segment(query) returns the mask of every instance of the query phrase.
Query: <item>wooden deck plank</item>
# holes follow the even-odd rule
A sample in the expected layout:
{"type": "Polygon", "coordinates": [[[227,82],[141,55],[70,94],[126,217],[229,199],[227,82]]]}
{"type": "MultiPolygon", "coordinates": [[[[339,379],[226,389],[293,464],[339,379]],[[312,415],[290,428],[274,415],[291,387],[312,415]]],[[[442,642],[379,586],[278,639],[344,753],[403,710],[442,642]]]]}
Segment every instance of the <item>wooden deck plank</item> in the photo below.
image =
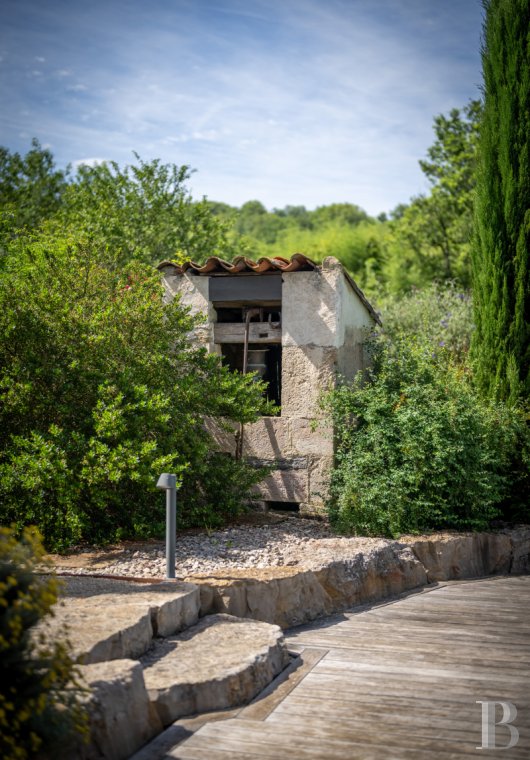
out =
{"type": "MultiPolygon", "coordinates": [[[[430,731],[432,727],[441,728],[448,728],[469,733],[469,724],[480,716],[480,709],[476,704],[470,705],[466,708],[450,703],[443,704],[439,701],[427,707],[417,702],[405,704],[401,701],[396,700],[392,703],[368,702],[357,702],[354,709],[339,700],[330,699],[323,701],[312,698],[297,696],[282,704],[266,719],[270,721],[282,720],[287,716],[298,716],[308,720],[346,721],[351,726],[368,722],[392,726],[397,730],[410,730],[411,726],[416,730],[430,731]]],[[[521,721],[525,719],[524,714],[517,724],[521,736],[530,737],[530,725],[527,717],[525,726],[521,721]]]]}
{"type": "MultiPolygon", "coordinates": [[[[530,755],[530,577],[510,577],[444,584],[432,590],[332,617],[288,632],[286,638],[292,650],[307,651],[307,663],[294,679],[267,693],[226,721],[204,723],[195,734],[170,751],[165,757],[186,760],[229,760],[410,760],[464,760],[475,757],[527,760],[530,755]],[[519,744],[511,749],[478,750],[481,740],[481,707],[477,700],[513,701],[519,711],[515,724],[520,732],[519,744]]],[[[497,728],[499,742],[508,740],[508,729],[497,728]]]]}
{"type": "MultiPolygon", "coordinates": [[[[219,724],[205,726],[195,736],[182,746],[193,745],[194,740],[201,738],[206,746],[233,749],[236,753],[239,748],[249,751],[272,753],[274,757],[292,758],[321,756],[322,750],[325,744],[326,756],[332,758],[349,758],[355,747],[363,747],[363,752],[377,751],[382,758],[381,750],[385,751],[388,759],[390,745],[392,749],[389,757],[394,757],[397,750],[423,752],[426,758],[437,756],[444,759],[449,756],[465,758],[476,756],[475,744],[480,740],[480,729],[474,731],[473,735],[466,741],[427,739],[410,734],[406,735],[398,735],[391,731],[386,732],[367,727],[362,731],[351,730],[346,726],[328,728],[315,722],[302,721],[297,723],[293,721],[255,723],[251,721],[242,722],[236,719],[219,724]]],[[[528,759],[524,749],[512,753],[514,758],[528,759]]]]}

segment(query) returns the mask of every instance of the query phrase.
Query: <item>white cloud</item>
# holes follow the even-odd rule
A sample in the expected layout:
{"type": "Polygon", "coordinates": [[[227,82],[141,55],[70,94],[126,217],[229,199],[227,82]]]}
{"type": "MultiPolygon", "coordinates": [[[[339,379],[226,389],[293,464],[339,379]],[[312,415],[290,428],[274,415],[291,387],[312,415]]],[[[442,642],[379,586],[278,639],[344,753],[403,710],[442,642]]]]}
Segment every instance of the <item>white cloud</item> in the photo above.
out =
{"type": "Polygon", "coordinates": [[[198,130],[193,132],[191,136],[193,140],[206,141],[216,141],[219,137],[219,132],[213,128],[208,130],[202,130],[204,131],[198,130]]]}
{"type": "Polygon", "coordinates": [[[95,157],[93,158],[89,158],[77,159],[71,162],[75,170],[81,166],[87,166],[92,167],[103,164],[110,160],[106,158],[95,157]]]}
{"type": "MultiPolygon", "coordinates": [[[[311,207],[338,200],[355,202],[374,213],[391,208],[420,190],[423,179],[417,163],[432,140],[432,117],[476,95],[471,86],[479,71],[455,39],[450,26],[439,32],[440,17],[455,12],[456,0],[439,5],[418,0],[327,0],[289,0],[288,4],[273,0],[210,0],[210,7],[202,3],[160,4],[152,14],[133,2],[134,22],[117,24],[111,3],[86,17],[82,28],[85,40],[97,39],[98,47],[78,46],[80,28],[57,28],[57,40],[63,39],[55,56],[39,44],[57,80],[73,77],[73,84],[58,89],[47,108],[35,94],[30,113],[17,126],[59,145],[61,160],[66,163],[72,155],[106,155],[120,162],[131,162],[133,148],[144,158],[157,158],[198,168],[192,184],[202,194],[236,204],[254,196],[270,207],[301,203],[311,207]],[[459,56],[435,46],[444,33],[459,56]],[[74,98],[75,93],[90,92],[90,96],[74,98]]],[[[29,105],[13,88],[12,101],[17,106],[29,105]]],[[[12,109],[1,123],[8,124],[21,109],[12,109]]],[[[75,165],[104,159],[76,159],[75,165]]]]}

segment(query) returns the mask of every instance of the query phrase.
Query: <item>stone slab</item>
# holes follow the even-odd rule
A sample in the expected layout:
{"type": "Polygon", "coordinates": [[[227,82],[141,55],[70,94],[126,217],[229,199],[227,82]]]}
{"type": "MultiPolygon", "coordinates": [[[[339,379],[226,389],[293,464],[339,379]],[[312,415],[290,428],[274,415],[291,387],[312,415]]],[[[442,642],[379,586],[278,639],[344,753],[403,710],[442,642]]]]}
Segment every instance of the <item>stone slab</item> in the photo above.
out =
{"type": "Polygon", "coordinates": [[[89,664],[118,659],[137,658],[151,646],[153,630],[149,608],[145,605],[139,604],[122,605],[114,603],[109,599],[98,598],[75,601],[66,601],[56,607],[54,617],[37,626],[37,631],[43,632],[46,638],[66,637],[70,642],[74,658],[80,663],[89,664]]]}
{"type": "Polygon", "coordinates": [[[481,533],[446,535],[409,539],[412,550],[427,570],[429,582],[464,579],[496,574],[504,574],[510,571],[512,552],[512,541],[509,535],[502,533],[481,533]]]}
{"type": "Polygon", "coordinates": [[[309,481],[308,500],[310,504],[324,506],[329,492],[329,487],[334,461],[333,456],[324,456],[318,457],[314,456],[311,461],[309,471],[309,481]]]}
{"type": "Polygon", "coordinates": [[[272,460],[287,457],[294,453],[290,437],[289,420],[281,417],[263,417],[255,422],[244,426],[243,455],[247,457],[255,457],[272,460]]]}
{"type": "Polygon", "coordinates": [[[154,583],[146,584],[82,576],[62,577],[63,588],[61,601],[55,610],[55,616],[42,626],[45,635],[52,636],[65,633],[71,642],[75,657],[84,664],[116,659],[138,658],[151,646],[153,636],[165,636],[178,632],[195,624],[198,619],[200,607],[200,592],[198,587],[188,583],[154,583]]]}
{"type": "Polygon", "coordinates": [[[150,703],[143,677],[143,672],[140,663],[130,660],[116,660],[109,662],[81,666],[81,679],[90,692],[85,698],[89,719],[90,738],[88,744],[80,744],[61,756],[83,760],[125,760],[162,730],[162,725],[156,712],[150,703]]]}
{"type": "Polygon", "coordinates": [[[530,574],[530,526],[523,525],[515,529],[506,531],[506,535],[508,535],[512,544],[512,555],[510,569],[510,573],[515,574],[530,574]]]}
{"type": "Polygon", "coordinates": [[[376,601],[400,594],[405,591],[426,585],[429,581],[425,568],[409,547],[403,547],[396,543],[391,543],[365,554],[359,553],[349,558],[342,558],[326,564],[315,570],[315,575],[331,599],[333,610],[338,611],[364,603],[376,601]]]}
{"type": "Polygon", "coordinates": [[[269,501],[292,502],[304,502],[308,501],[308,471],[303,469],[283,469],[274,471],[264,478],[255,488],[256,492],[262,500],[269,501]]]}
{"type": "Polygon", "coordinates": [[[323,416],[319,407],[319,400],[321,393],[333,387],[336,381],[337,363],[337,348],[309,345],[300,347],[284,346],[282,353],[282,416],[291,417],[304,417],[308,418],[323,416]]]}
{"type": "Polygon", "coordinates": [[[201,587],[201,615],[216,613],[225,613],[242,618],[249,618],[275,624],[283,628],[301,624],[330,613],[333,608],[330,598],[313,571],[291,567],[276,567],[252,570],[233,569],[228,573],[215,573],[202,576],[194,575],[192,580],[201,587]]]}
{"type": "Polygon", "coordinates": [[[202,712],[227,708],[246,703],[259,693],[291,660],[284,646],[281,630],[276,626],[251,620],[245,620],[225,615],[209,615],[183,634],[156,641],[154,648],[142,658],[145,683],[152,703],[162,723],[166,726],[182,716],[202,712]]]}
{"type": "Polygon", "coordinates": [[[302,455],[333,456],[334,451],[333,442],[333,432],[331,427],[319,422],[318,428],[313,429],[313,420],[301,417],[293,417],[289,419],[293,449],[296,453],[302,455]]]}
{"type": "Polygon", "coordinates": [[[336,274],[326,275],[321,271],[283,274],[282,312],[282,342],[285,347],[312,345],[327,347],[334,347],[338,345],[337,329],[338,325],[338,315],[340,311],[339,296],[336,286],[336,274]]]}

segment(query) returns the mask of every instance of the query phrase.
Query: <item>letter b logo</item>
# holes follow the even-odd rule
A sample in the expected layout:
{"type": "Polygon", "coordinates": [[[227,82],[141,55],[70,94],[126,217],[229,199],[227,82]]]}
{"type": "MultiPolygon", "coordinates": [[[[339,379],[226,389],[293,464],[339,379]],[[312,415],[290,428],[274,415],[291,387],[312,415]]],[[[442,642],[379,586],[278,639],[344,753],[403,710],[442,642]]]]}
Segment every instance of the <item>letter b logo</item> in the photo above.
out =
{"type": "Polygon", "coordinates": [[[517,716],[517,709],[513,703],[506,701],[481,701],[477,700],[477,704],[482,704],[482,745],[476,749],[492,749],[496,748],[509,749],[513,747],[518,743],[519,737],[519,731],[515,726],[511,725],[517,716]],[[508,729],[510,736],[509,744],[496,745],[496,726],[504,726],[508,729]],[[502,706],[503,714],[500,720],[496,721],[496,705],[502,706]]]}

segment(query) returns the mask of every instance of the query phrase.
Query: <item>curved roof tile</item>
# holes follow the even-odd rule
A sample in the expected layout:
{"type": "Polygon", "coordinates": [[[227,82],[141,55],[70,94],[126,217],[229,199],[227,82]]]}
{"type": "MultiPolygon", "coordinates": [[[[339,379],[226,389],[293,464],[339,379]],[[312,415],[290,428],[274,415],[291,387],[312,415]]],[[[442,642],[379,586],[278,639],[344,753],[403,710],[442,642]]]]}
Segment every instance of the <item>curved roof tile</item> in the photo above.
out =
{"type": "Polygon", "coordinates": [[[162,261],[157,268],[162,269],[171,266],[176,274],[182,274],[189,270],[193,273],[200,274],[207,274],[224,273],[235,274],[253,272],[257,274],[274,271],[289,272],[304,270],[314,270],[318,265],[303,254],[296,253],[291,256],[290,260],[283,257],[262,257],[257,262],[243,256],[236,256],[232,262],[228,262],[216,256],[209,257],[202,265],[188,260],[180,265],[170,261],[162,261]]]}

